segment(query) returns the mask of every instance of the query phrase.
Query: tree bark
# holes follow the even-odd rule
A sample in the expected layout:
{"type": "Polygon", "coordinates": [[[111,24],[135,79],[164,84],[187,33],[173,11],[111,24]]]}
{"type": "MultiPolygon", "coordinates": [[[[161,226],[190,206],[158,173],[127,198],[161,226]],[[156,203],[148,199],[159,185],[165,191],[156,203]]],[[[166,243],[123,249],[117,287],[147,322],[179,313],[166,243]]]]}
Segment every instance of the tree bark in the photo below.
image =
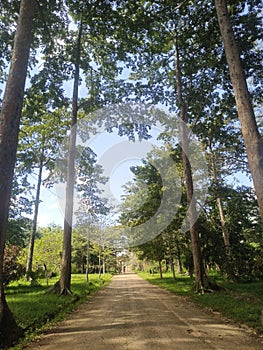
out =
{"type": "Polygon", "coordinates": [[[220,220],[222,232],[222,236],[225,248],[226,260],[226,271],[229,276],[229,277],[233,277],[233,269],[231,255],[230,244],[228,227],[227,226],[225,216],[222,199],[220,192],[220,187],[219,183],[217,170],[216,165],[216,155],[213,151],[211,146],[210,145],[211,158],[211,162],[213,181],[215,186],[216,194],[216,201],[219,213],[220,220]]]}
{"type": "Polygon", "coordinates": [[[71,124],[69,142],[69,146],[67,164],[66,193],[65,213],[64,220],[63,246],[62,250],[61,271],[60,280],[47,292],[52,293],[57,293],[61,295],[72,295],[71,288],[71,264],[72,242],[72,233],[74,198],[75,174],[75,157],[76,147],[77,125],[78,103],[78,90],[80,75],[81,40],[82,36],[82,21],[79,27],[76,50],[75,71],[74,75],[73,92],[72,103],[71,124]]]}
{"type": "Polygon", "coordinates": [[[187,116],[187,106],[183,98],[182,87],[181,72],[179,58],[179,51],[177,37],[175,40],[175,56],[176,78],[176,87],[180,112],[179,123],[182,153],[182,157],[184,173],[184,178],[186,187],[187,201],[189,207],[188,212],[189,212],[190,230],[191,240],[195,277],[195,288],[197,292],[202,292],[211,287],[211,285],[204,267],[201,249],[197,220],[198,216],[196,208],[196,200],[194,196],[194,191],[192,173],[191,165],[189,159],[189,144],[188,133],[186,128],[187,116]]]}
{"type": "Polygon", "coordinates": [[[40,159],[38,177],[37,188],[36,192],[35,205],[32,229],[30,240],[28,256],[26,270],[26,277],[29,278],[31,277],[32,273],[33,256],[34,252],[34,246],[36,235],[37,224],[39,207],[40,201],[40,193],[42,181],[43,164],[44,148],[42,148],[40,159]]]}
{"type": "Polygon", "coordinates": [[[6,236],[6,229],[8,220],[10,199],[16,156],[20,120],[28,62],[31,42],[32,28],[35,4],[35,0],[22,0],[21,3],[18,23],[14,41],[14,46],[10,68],[5,90],[0,118],[0,196],[1,200],[0,211],[0,343],[8,342],[12,329],[17,330],[18,328],[12,315],[6,303],[3,284],[3,259],[6,236]]]}
{"type": "Polygon", "coordinates": [[[98,258],[99,270],[99,274],[98,272],[99,275],[99,279],[101,276],[101,247],[99,244],[99,254],[98,258]]]}
{"type": "Polygon", "coordinates": [[[249,164],[257,198],[262,220],[263,222],[263,140],[260,136],[253,109],[250,99],[244,71],[241,61],[238,46],[234,36],[233,30],[227,8],[227,4],[226,0],[215,0],[216,11],[220,29],[224,45],[225,53],[229,68],[230,76],[234,92],[238,115],[241,124],[242,132],[244,138],[247,154],[249,164]]]}
{"type": "Polygon", "coordinates": [[[86,281],[88,284],[89,280],[89,276],[90,262],[90,228],[88,225],[88,234],[87,247],[87,251],[86,268],[86,281]]]}
{"type": "Polygon", "coordinates": [[[229,278],[235,278],[235,276],[233,262],[231,254],[230,242],[229,237],[229,233],[226,221],[225,216],[222,199],[220,194],[219,191],[219,187],[217,183],[217,187],[216,189],[217,193],[217,197],[216,200],[218,208],[222,232],[222,237],[224,242],[225,252],[226,262],[225,260],[226,268],[226,272],[229,278]]]}
{"type": "Polygon", "coordinates": [[[183,273],[183,269],[181,257],[181,251],[180,247],[178,243],[176,243],[177,249],[177,254],[176,252],[177,258],[177,270],[179,274],[182,274],[183,273]]]}
{"type": "Polygon", "coordinates": [[[159,260],[158,264],[159,266],[159,273],[161,280],[163,278],[162,267],[162,260],[159,260]]]}
{"type": "Polygon", "coordinates": [[[174,258],[172,252],[171,243],[169,239],[169,236],[168,239],[168,249],[169,253],[170,265],[171,273],[172,271],[173,280],[176,281],[175,269],[174,262],[174,258]]]}

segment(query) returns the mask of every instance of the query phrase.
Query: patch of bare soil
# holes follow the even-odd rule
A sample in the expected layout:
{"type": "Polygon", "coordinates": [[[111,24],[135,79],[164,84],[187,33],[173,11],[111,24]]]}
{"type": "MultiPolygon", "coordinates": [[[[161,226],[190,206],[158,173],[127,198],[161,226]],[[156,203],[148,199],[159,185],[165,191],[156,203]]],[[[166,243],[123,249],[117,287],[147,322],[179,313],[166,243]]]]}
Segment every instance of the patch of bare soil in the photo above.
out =
{"type": "Polygon", "coordinates": [[[39,340],[30,344],[24,349],[59,350],[83,350],[87,349],[102,350],[158,350],[236,350],[256,350],[263,349],[262,339],[250,334],[248,330],[223,319],[220,315],[200,309],[200,308],[169,292],[152,285],[131,272],[114,277],[111,283],[104,289],[100,291],[84,304],[68,318],[39,340]]]}

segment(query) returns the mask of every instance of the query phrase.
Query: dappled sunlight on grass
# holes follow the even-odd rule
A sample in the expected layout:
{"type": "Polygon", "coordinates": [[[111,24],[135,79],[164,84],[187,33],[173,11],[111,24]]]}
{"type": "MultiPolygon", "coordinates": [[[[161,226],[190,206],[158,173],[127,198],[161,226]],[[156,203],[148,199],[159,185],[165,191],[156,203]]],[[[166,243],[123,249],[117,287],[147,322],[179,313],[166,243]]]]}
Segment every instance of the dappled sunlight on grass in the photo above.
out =
{"type": "Polygon", "coordinates": [[[6,288],[6,299],[18,323],[22,328],[37,327],[49,320],[54,319],[60,312],[67,312],[71,310],[78,298],[83,300],[89,295],[98,290],[108,283],[112,276],[108,274],[103,276],[99,280],[98,275],[90,275],[88,285],[85,280],[85,275],[72,275],[71,288],[74,296],[60,296],[52,294],[45,294],[48,288],[54,284],[58,278],[54,278],[49,281],[49,286],[47,286],[45,280],[40,280],[39,285],[31,286],[29,282],[23,280],[13,283],[6,288]]]}

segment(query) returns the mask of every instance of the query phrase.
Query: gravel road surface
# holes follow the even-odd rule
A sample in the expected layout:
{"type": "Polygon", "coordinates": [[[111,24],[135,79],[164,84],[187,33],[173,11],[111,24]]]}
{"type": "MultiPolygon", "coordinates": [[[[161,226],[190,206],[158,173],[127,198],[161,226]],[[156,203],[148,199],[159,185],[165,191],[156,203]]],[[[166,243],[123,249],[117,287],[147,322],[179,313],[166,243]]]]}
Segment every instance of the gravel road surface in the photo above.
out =
{"type": "Polygon", "coordinates": [[[250,334],[249,330],[240,327],[224,319],[220,315],[204,310],[181,298],[150,284],[133,273],[127,273],[113,277],[112,283],[97,293],[88,301],[71,314],[69,318],[59,324],[39,340],[28,345],[25,349],[44,350],[134,350],[215,350],[254,350],[263,349],[263,339],[250,334]]]}

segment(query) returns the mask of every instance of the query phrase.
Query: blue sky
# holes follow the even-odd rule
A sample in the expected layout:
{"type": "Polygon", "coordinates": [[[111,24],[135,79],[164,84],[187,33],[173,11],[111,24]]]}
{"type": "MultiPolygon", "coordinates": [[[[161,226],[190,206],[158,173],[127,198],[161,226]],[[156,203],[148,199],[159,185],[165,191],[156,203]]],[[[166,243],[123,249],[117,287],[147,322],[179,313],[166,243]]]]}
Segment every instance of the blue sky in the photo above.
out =
{"type": "MultiPolygon", "coordinates": [[[[144,149],[146,144],[142,143],[142,151],[138,153],[138,141],[134,152],[132,151],[136,144],[130,141],[130,146],[127,151],[127,155],[124,154],[117,158],[117,162],[110,158],[108,163],[112,163],[112,167],[110,170],[110,179],[109,184],[111,195],[113,195],[117,201],[120,201],[123,193],[123,185],[132,179],[133,175],[129,167],[141,164],[141,159],[145,157],[147,153],[144,149]]],[[[42,201],[40,205],[38,223],[41,226],[46,226],[50,223],[55,223],[62,226],[63,224],[63,214],[64,210],[62,207],[63,198],[59,199],[56,187],[51,189],[47,189],[42,186],[41,191],[41,199],[42,201]]],[[[105,133],[99,135],[93,139],[89,145],[97,155],[98,163],[104,166],[105,161],[104,156],[110,156],[110,152],[114,152],[118,151],[118,146],[122,152],[123,147],[127,147],[127,138],[118,136],[116,132],[110,133],[105,132],[105,133]]],[[[159,129],[153,128],[152,129],[153,138],[148,141],[149,147],[160,144],[162,142],[155,140],[159,133],[159,129]]]]}

